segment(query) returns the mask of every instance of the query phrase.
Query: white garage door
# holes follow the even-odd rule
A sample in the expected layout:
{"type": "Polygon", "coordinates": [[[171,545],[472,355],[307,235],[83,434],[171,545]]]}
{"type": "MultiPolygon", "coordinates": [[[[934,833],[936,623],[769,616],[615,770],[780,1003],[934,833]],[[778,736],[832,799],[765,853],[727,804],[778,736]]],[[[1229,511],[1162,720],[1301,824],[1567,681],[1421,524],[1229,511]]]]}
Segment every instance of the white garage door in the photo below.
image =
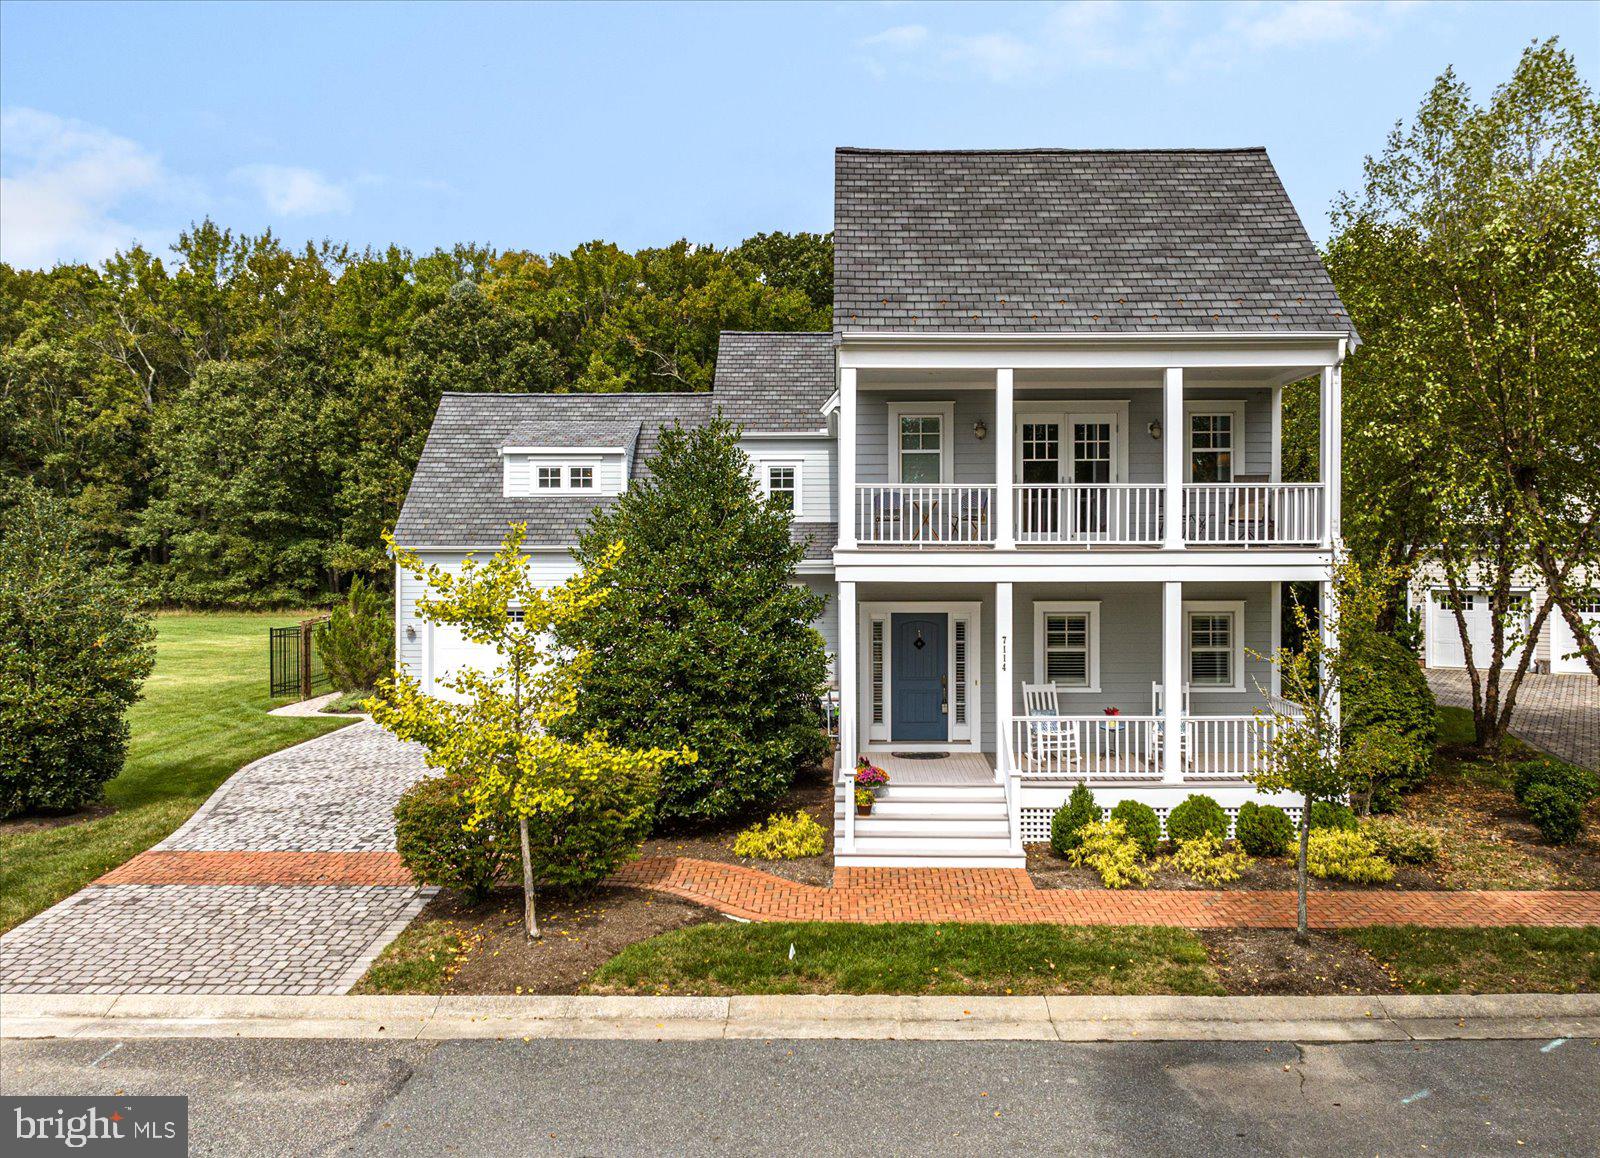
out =
{"type": "MultiPolygon", "coordinates": [[[[1586,673],[1589,669],[1581,656],[1576,655],[1577,644],[1565,618],[1553,607],[1550,616],[1553,621],[1551,661],[1551,671],[1558,673],[1586,673]]],[[[1595,644],[1600,647],[1600,601],[1591,601],[1579,606],[1580,614],[1595,644]]]]}
{"type": "Polygon", "coordinates": [[[494,647],[464,640],[457,628],[441,625],[430,625],[430,685],[426,690],[442,699],[458,700],[463,698],[443,685],[443,681],[464,668],[473,668],[485,672],[492,672],[499,663],[499,653],[494,647]]]}
{"type": "MultiPolygon", "coordinates": [[[[1451,597],[1447,591],[1434,590],[1429,598],[1428,664],[1433,667],[1462,668],[1466,666],[1465,652],[1451,597]]],[[[1475,663],[1481,667],[1489,664],[1492,654],[1492,609],[1488,592],[1469,591],[1462,594],[1461,608],[1466,624],[1475,663]]],[[[1525,640],[1528,620],[1527,597],[1521,594],[1517,597],[1522,613],[1521,626],[1514,632],[1508,625],[1506,639],[1509,663],[1514,664],[1521,655],[1513,646],[1520,640],[1525,640]]]]}

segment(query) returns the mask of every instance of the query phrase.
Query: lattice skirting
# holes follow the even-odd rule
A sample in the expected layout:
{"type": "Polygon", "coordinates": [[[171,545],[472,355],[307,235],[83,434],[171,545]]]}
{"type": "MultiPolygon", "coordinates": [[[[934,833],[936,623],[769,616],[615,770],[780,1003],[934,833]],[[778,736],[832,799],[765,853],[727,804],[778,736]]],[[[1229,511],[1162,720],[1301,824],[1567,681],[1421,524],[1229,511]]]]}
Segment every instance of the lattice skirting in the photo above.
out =
{"type": "MultiPolygon", "coordinates": [[[[1024,844],[1049,842],[1050,837],[1050,827],[1055,808],[1025,807],[1021,809],[1021,839],[1024,844]]],[[[1165,834],[1167,817],[1171,807],[1152,805],[1165,834]]],[[[1230,838],[1233,834],[1234,823],[1239,811],[1239,806],[1225,807],[1224,810],[1228,817],[1230,838]]],[[[1288,814],[1291,821],[1298,825],[1302,808],[1295,806],[1280,806],[1288,814]]],[[[1109,817],[1113,806],[1102,806],[1102,820],[1109,817]]]]}

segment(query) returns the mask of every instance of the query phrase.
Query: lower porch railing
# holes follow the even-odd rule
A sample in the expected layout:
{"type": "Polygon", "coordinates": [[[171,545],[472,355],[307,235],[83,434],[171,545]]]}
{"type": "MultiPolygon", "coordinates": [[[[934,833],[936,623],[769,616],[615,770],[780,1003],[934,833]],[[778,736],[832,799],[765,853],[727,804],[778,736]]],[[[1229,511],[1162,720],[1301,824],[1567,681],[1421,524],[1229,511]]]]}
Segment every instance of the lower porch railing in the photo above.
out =
{"type": "Polygon", "coordinates": [[[1168,768],[1163,760],[1166,720],[1157,716],[1100,716],[1025,717],[1008,720],[1007,727],[1011,766],[1024,780],[1139,781],[1243,780],[1266,769],[1268,752],[1280,724],[1269,715],[1187,716],[1183,722],[1177,768],[1168,768]]]}

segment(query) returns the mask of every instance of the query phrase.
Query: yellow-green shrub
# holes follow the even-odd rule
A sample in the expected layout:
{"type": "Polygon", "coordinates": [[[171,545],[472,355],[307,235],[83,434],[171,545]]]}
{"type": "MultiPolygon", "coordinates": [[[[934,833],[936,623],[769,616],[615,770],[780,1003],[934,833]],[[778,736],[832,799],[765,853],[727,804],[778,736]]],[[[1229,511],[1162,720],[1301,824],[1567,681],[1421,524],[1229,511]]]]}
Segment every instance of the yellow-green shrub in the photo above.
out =
{"type": "Polygon", "coordinates": [[[1237,881],[1253,860],[1240,849],[1225,847],[1213,832],[1206,831],[1177,843],[1176,850],[1171,859],[1174,866],[1201,883],[1216,886],[1237,881]]]}
{"type": "Polygon", "coordinates": [[[807,812],[799,811],[791,815],[779,814],[771,815],[764,824],[756,824],[738,834],[734,841],[733,850],[736,856],[767,860],[788,859],[821,855],[825,848],[825,834],[821,825],[807,812]]]}
{"type": "Polygon", "coordinates": [[[1312,875],[1321,878],[1340,879],[1358,883],[1380,883],[1392,880],[1395,867],[1378,855],[1376,844],[1360,832],[1341,829],[1315,829],[1310,832],[1307,853],[1307,871],[1312,875]]]}
{"type": "Polygon", "coordinates": [[[1077,829],[1078,844],[1067,853],[1072,865],[1094,868],[1108,888],[1120,888],[1132,885],[1143,886],[1149,884],[1150,876],[1139,864],[1141,854],[1137,842],[1130,837],[1123,821],[1114,818],[1101,822],[1091,822],[1077,829]]]}
{"type": "Polygon", "coordinates": [[[1436,860],[1442,848],[1441,836],[1433,829],[1392,816],[1373,816],[1361,821],[1359,831],[1373,843],[1378,854],[1395,864],[1427,864],[1436,860]]]}

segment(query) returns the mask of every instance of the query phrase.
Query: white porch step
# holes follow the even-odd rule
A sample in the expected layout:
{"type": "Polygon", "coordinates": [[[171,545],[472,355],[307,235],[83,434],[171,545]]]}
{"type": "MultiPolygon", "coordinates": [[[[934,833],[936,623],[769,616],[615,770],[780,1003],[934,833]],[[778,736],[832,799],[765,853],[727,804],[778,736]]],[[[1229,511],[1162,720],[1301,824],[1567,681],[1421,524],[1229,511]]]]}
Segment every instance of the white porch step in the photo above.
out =
{"type": "Polygon", "coordinates": [[[878,816],[876,810],[871,817],[858,817],[856,823],[856,835],[858,846],[864,837],[958,837],[1007,839],[1009,832],[1008,820],[1003,816],[999,819],[977,818],[960,818],[932,819],[918,817],[899,819],[878,816]]]}
{"type": "MultiPolygon", "coordinates": [[[[891,785],[877,795],[879,804],[886,802],[969,803],[998,801],[1004,804],[1005,792],[1001,785],[891,785]]],[[[843,787],[836,787],[835,800],[841,800],[843,795],[843,787]]]]}
{"type": "MultiPolygon", "coordinates": [[[[1005,800],[906,801],[885,796],[876,801],[870,818],[975,818],[1004,820],[1007,815],[1005,800]]],[[[843,800],[835,798],[835,818],[843,817],[843,800]]]]}

